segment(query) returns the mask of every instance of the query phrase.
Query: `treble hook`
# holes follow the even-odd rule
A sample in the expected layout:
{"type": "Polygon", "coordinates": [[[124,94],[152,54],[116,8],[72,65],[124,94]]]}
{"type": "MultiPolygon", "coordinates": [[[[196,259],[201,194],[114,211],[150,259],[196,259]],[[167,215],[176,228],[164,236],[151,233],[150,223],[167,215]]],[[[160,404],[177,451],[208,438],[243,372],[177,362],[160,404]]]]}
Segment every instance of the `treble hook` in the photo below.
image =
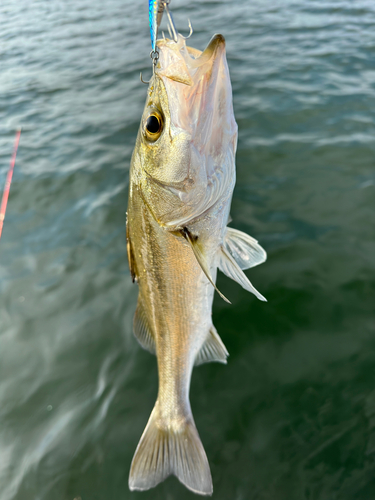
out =
{"type": "MultiPolygon", "coordinates": [[[[155,69],[159,55],[156,45],[157,36],[163,13],[165,10],[168,20],[168,30],[171,38],[176,44],[178,41],[178,32],[175,25],[172,14],[169,8],[170,0],[159,0],[159,2],[155,4],[157,6],[150,7],[150,22],[152,46],[153,49],[150,54],[153,64],[153,74],[155,74],[155,69]]],[[[189,39],[193,33],[193,29],[189,18],[188,20],[189,33],[186,37],[180,34],[181,37],[185,40],[189,39]]],[[[141,72],[140,77],[141,82],[148,85],[151,81],[144,81],[141,72]]],[[[149,3],[151,6],[151,1],[149,3]]]]}
{"type": "Polygon", "coordinates": [[[186,37],[180,34],[181,37],[186,40],[190,38],[192,35],[194,31],[192,25],[190,21],[190,19],[188,19],[189,31],[189,35],[187,36],[186,37]]]}
{"type": "Polygon", "coordinates": [[[151,80],[147,81],[144,81],[142,76],[142,72],[140,72],[140,81],[143,83],[148,85],[150,81],[151,80]]]}
{"type": "MultiPolygon", "coordinates": [[[[157,62],[159,58],[159,53],[157,49],[156,50],[152,50],[150,53],[150,58],[152,59],[153,69],[153,76],[155,73],[155,69],[157,62]]],[[[145,84],[149,84],[151,80],[147,81],[144,81],[142,75],[142,71],[140,74],[140,78],[141,82],[145,84]]]]}
{"type": "Polygon", "coordinates": [[[168,6],[169,5],[169,1],[163,2],[164,4],[164,9],[167,15],[169,23],[168,25],[168,29],[170,34],[174,41],[175,42],[177,43],[178,39],[178,33],[175,26],[173,18],[168,6]]]}
{"type": "MultiPolygon", "coordinates": [[[[168,6],[170,2],[168,1],[169,2],[164,2],[164,9],[166,12],[168,19],[169,23],[168,26],[168,30],[171,38],[177,43],[178,39],[178,33],[172,15],[171,11],[170,11],[168,6]]],[[[190,19],[188,19],[189,33],[190,34],[186,37],[180,34],[181,37],[186,40],[190,38],[194,32],[190,19]]]]}

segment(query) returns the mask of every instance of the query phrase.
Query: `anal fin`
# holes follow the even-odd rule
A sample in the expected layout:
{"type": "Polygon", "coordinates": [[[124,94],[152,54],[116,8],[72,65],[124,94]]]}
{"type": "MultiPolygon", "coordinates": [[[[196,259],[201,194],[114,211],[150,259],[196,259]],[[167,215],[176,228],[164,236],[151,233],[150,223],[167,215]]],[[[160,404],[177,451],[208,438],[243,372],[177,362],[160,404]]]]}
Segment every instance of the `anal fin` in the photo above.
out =
{"type": "Polygon", "coordinates": [[[197,355],[195,361],[195,365],[199,365],[208,362],[220,362],[226,364],[228,359],[226,359],[229,354],[225,346],[217,332],[213,324],[210,329],[206,340],[197,355]]]}
{"type": "Polygon", "coordinates": [[[133,325],[133,331],[135,336],[142,347],[155,355],[156,349],[154,336],[146,315],[141,297],[139,296],[136,311],[134,316],[133,325]]]}

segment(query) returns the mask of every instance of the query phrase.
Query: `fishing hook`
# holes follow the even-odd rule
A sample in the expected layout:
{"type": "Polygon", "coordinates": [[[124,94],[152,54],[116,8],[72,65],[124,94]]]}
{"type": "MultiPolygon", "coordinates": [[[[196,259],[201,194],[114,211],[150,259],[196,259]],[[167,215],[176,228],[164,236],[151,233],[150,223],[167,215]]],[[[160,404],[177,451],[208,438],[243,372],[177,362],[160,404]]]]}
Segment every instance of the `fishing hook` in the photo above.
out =
{"type": "Polygon", "coordinates": [[[171,11],[170,11],[168,6],[169,4],[169,0],[165,2],[164,3],[164,9],[167,15],[169,23],[168,25],[168,29],[170,34],[174,41],[175,42],[177,43],[178,39],[178,33],[175,26],[171,11]]]}
{"type": "MultiPolygon", "coordinates": [[[[178,33],[175,25],[171,11],[169,9],[170,0],[165,0],[160,2],[158,9],[158,18],[156,32],[157,37],[157,30],[159,27],[164,10],[165,11],[168,19],[168,29],[170,37],[176,44],[178,41],[178,33]]],[[[159,58],[159,53],[156,47],[155,50],[151,50],[150,56],[152,60],[153,66],[153,76],[155,73],[155,69],[157,62],[159,58]]],[[[181,37],[185,40],[189,39],[192,35],[194,31],[191,22],[188,18],[189,33],[186,37],[180,34],[181,37]]],[[[145,84],[149,84],[151,80],[147,81],[143,80],[142,72],[140,74],[140,78],[141,82],[145,84]]],[[[163,38],[165,38],[164,33],[163,34],[163,38]]]]}
{"type": "Polygon", "coordinates": [[[190,38],[194,32],[192,25],[190,21],[190,19],[188,19],[189,31],[189,35],[186,36],[186,37],[180,34],[181,37],[186,40],[190,38]]]}
{"type": "Polygon", "coordinates": [[[150,81],[151,80],[147,81],[144,81],[142,76],[142,72],[140,72],[140,81],[143,83],[148,85],[150,81]]]}
{"type": "MultiPolygon", "coordinates": [[[[150,53],[150,58],[152,59],[153,69],[153,76],[155,73],[155,69],[157,62],[159,58],[159,53],[157,49],[154,52],[153,49],[150,53]]],[[[141,82],[145,84],[149,84],[151,80],[147,81],[144,81],[142,75],[142,71],[140,74],[140,78],[141,82]]]]}
{"type": "MultiPolygon", "coordinates": [[[[175,25],[171,11],[170,11],[168,5],[169,7],[170,0],[163,2],[164,8],[162,9],[166,12],[168,19],[169,23],[168,24],[168,29],[171,39],[173,39],[177,44],[178,38],[178,32],[175,25]]],[[[184,36],[180,34],[182,38],[186,40],[190,38],[191,37],[193,33],[193,29],[191,24],[190,19],[188,19],[189,31],[189,35],[185,37],[184,36]]]]}

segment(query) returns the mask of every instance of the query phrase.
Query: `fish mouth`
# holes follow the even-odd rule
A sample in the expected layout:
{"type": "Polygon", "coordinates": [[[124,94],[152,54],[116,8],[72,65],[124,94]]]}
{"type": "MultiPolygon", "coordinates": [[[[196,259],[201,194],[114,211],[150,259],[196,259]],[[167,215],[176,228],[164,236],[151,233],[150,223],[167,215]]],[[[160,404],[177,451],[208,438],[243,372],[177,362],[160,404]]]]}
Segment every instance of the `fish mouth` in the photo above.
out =
{"type": "Polygon", "coordinates": [[[192,56],[189,62],[189,66],[193,68],[199,67],[208,62],[212,57],[216,55],[217,50],[222,47],[225,48],[225,39],[223,35],[219,34],[214,34],[204,51],[202,52],[199,51],[190,47],[186,47],[190,56],[192,56]]]}
{"type": "Polygon", "coordinates": [[[194,74],[202,67],[206,65],[210,68],[220,53],[225,52],[225,39],[223,35],[219,34],[215,34],[211,39],[206,47],[203,51],[187,46],[184,38],[178,34],[178,43],[168,39],[162,40],[158,40],[158,46],[161,50],[160,59],[157,69],[157,74],[161,77],[165,77],[171,80],[190,86],[194,86],[194,74]],[[167,49],[164,56],[164,48],[167,49]]]}

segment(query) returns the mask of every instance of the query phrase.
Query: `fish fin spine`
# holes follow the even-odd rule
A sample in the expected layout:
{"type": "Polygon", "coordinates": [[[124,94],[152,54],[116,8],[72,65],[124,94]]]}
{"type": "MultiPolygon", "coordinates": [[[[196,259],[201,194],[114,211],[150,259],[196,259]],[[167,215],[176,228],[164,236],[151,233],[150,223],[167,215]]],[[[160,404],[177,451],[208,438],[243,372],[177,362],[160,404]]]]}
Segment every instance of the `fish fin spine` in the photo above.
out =
{"type": "Polygon", "coordinates": [[[133,325],[133,331],[135,336],[142,347],[150,352],[154,354],[156,353],[156,347],[155,342],[154,335],[147,319],[147,317],[141,297],[139,295],[136,311],[134,316],[133,325]]]}
{"type": "Polygon", "coordinates": [[[141,491],[147,490],[155,486],[172,474],[176,476],[182,484],[195,493],[203,495],[212,495],[212,479],[207,458],[192,417],[177,420],[165,425],[160,415],[158,401],[157,401],[135,452],[131,466],[129,477],[129,487],[132,491],[136,490],[141,491]]]}
{"type": "Polygon", "coordinates": [[[226,364],[227,362],[227,357],[229,354],[225,346],[217,332],[215,327],[212,325],[210,329],[207,337],[205,341],[197,355],[195,361],[195,365],[198,365],[209,362],[220,362],[226,364]]]}
{"type": "Polygon", "coordinates": [[[232,255],[228,252],[224,246],[221,246],[220,250],[219,259],[219,269],[227,276],[237,282],[246,290],[254,294],[259,300],[263,301],[267,301],[265,297],[257,291],[240,267],[232,255]]]}

